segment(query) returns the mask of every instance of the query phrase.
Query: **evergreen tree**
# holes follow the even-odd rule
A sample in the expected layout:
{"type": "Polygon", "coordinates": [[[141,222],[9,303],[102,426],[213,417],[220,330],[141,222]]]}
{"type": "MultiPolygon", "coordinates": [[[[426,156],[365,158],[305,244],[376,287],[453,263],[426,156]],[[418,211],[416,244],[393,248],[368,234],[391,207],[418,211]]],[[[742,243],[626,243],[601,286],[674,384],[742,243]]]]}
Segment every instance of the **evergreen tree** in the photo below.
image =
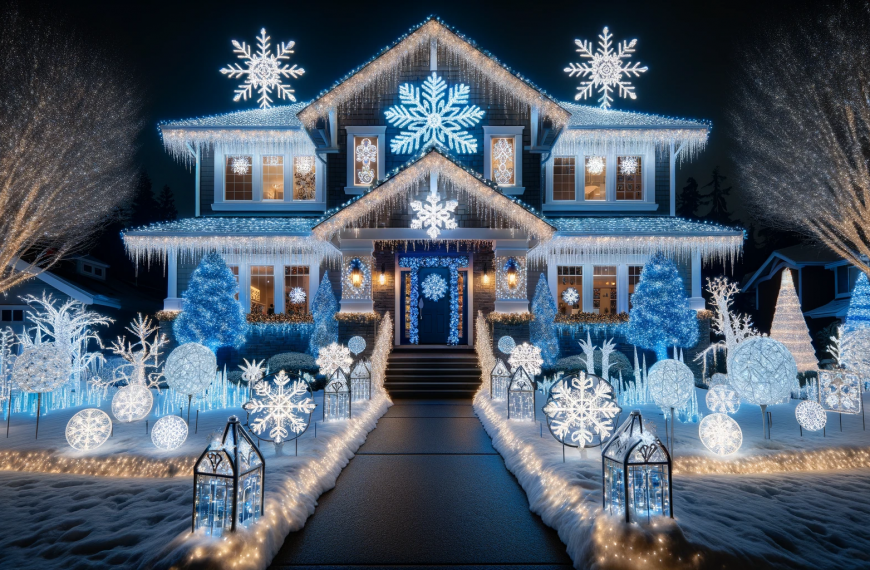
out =
{"type": "Polygon", "coordinates": [[[215,351],[220,347],[229,346],[238,348],[245,342],[248,326],[244,310],[235,296],[239,290],[234,275],[218,253],[212,252],[204,257],[194,272],[187,290],[183,294],[182,312],[174,322],[173,329],[178,343],[197,342],[206,346],[215,351]]]}
{"type": "Polygon", "coordinates": [[[719,173],[719,166],[716,166],[713,171],[711,181],[701,188],[710,188],[710,192],[703,196],[702,205],[709,206],[709,210],[706,216],[721,224],[728,224],[731,220],[731,214],[728,210],[727,203],[727,198],[731,191],[732,187],[723,188],[722,182],[728,179],[719,173]]]}
{"type": "Polygon", "coordinates": [[[174,200],[174,196],[169,186],[170,185],[164,185],[163,189],[157,199],[157,202],[161,220],[166,221],[173,221],[177,219],[178,214],[174,200]]]}
{"type": "Polygon", "coordinates": [[[136,186],[132,204],[132,209],[130,217],[130,223],[132,227],[137,227],[149,224],[160,219],[160,209],[152,191],[152,182],[146,171],[141,172],[136,186]]]}
{"type": "Polygon", "coordinates": [[[532,311],[534,318],[529,324],[531,343],[541,349],[541,355],[544,361],[544,368],[552,368],[559,356],[559,342],[554,320],[557,312],[557,308],[546,279],[542,272],[538,283],[532,303],[532,311]]]}
{"type": "Polygon", "coordinates": [[[784,344],[794,358],[799,372],[813,371],[818,369],[818,363],[809,332],[792,279],[791,271],[787,267],[782,274],[781,286],[775,309],[771,330],[770,337],[784,344]]]}
{"type": "Polygon", "coordinates": [[[853,289],[845,322],[844,333],[852,332],[861,329],[870,328],[870,283],[866,274],[861,272],[853,289]]]}
{"type": "Polygon", "coordinates": [[[656,253],[644,266],[633,296],[627,333],[628,341],[640,347],[655,350],[658,360],[668,359],[667,348],[673,346],[688,348],[694,346],[698,340],[698,326],[696,313],[689,306],[682,281],[675,264],[660,253],[656,253]]]}
{"type": "Polygon", "coordinates": [[[701,197],[698,190],[699,186],[697,181],[691,177],[687,181],[687,185],[683,187],[682,191],[680,195],[679,204],[677,211],[680,216],[687,218],[697,218],[697,211],[700,205],[701,197]]]}
{"type": "Polygon", "coordinates": [[[328,273],[325,273],[314,298],[311,309],[314,325],[309,344],[309,354],[317,356],[321,347],[326,346],[334,342],[338,342],[338,323],[334,317],[339,308],[338,303],[333,292],[331,284],[328,278],[328,273]]]}

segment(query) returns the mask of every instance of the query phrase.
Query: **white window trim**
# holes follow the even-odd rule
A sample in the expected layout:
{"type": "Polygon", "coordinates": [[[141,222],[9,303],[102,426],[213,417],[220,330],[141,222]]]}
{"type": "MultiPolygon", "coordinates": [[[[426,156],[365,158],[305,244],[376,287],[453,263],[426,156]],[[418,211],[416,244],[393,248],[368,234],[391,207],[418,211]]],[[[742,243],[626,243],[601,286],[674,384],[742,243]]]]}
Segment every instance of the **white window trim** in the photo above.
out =
{"type": "Polygon", "coordinates": [[[628,266],[643,266],[648,260],[647,256],[638,255],[636,256],[625,256],[620,258],[619,262],[602,260],[595,263],[563,263],[548,265],[548,273],[547,277],[551,292],[558,306],[557,292],[558,288],[558,266],[582,267],[583,276],[582,287],[582,312],[589,313],[593,312],[594,266],[615,266],[617,270],[616,278],[617,284],[617,313],[629,311],[628,284],[628,266]]]}
{"type": "Polygon", "coordinates": [[[237,152],[227,153],[220,149],[214,153],[214,200],[211,209],[218,211],[326,211],[325,184],[326,179],[325,164],[315,153],[306,156],[314,156],[316,162],[315,173],[315,200],[293,200],[293,164],[295,155],[291,153],[261,152],[237,152]],[[252,156],[252,200],[225,200],[225,162],[227,156],[252,156]],[[262,184],[262,156],[284,156],[284,200],[264,200],[262,184]]]}
{"type": "Polygon", "coordinates": [[[484,146],[484,176],[491,181],[492,173],[491,144],[492,137],[502,138],[513,135],[515,153],[514,162],[515,174],[514,179],[516,184],[511,186],[499,185],[499,189],[506,195],[522,195],[525,189],[522,185],[523,142],[522,135],[525,126],[483,126],[484,134],[483,140],[484,146]]]}
{"type": "Polygon", "coordinates": [[[223,257],[228,266],[235,266],[239,268],[239,301],[246,314],[250,314],[250,304],[251,266],[271,266],[275,282],[273,302],[276,314],[287,312],[284,300],[284,266],[307,265],[309,269],[309,279],[307,295],[307,302],[310,310],[315,295],[320,283],[320,264],[293,263],[292,259],[276,259],[271,256],[255,256],[243,259],[233,256],[223,257]]]}
{"type": "Polygon", "coordinates": [[[360,185],[355,184],[354,170],[355,162],[355,158],[354,137],[367,137],[377,139],[378,156],[377,161],[377,179],[382,181],[385,177],[385,152],[386,138],[385,136],[386,126],[346,126],[345,129],[347,133],[347,140],[346,144],[347,152],[347,184],[345,188],[345,194],[350,195],[359,195],[372,186],[360,185]]]}

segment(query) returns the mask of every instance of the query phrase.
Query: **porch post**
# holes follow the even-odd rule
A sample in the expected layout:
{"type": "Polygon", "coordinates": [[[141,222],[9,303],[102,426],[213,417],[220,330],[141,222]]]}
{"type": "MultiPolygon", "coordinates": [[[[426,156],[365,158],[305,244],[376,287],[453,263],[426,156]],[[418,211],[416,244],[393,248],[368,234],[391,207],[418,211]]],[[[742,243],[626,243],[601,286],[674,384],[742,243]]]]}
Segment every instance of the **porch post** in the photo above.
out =
{"type": "Polygon", "coordinates": [[[181,310],[182,306],[182,301],[178,295],[177,254],[175,251],[170,251],[167,256],[167,297],[164,301],[164,305],[163,309],[169,311],[181,310]]]}
{"type": "Polygon", "coordinates": [[[339,277],[341,281],[341,313],[361,313],[374,311],[372,295],[372,288],[374,240],[354,239],[343,238],[341,242],[342,266],[339,277]],[[358,259],[363,273],[363,283],[358,287],[354,287],[350,279],[351,264],[358,259]]]}
{"type": "Polygon", "coordinates": [[[691,265],[691,291],[692,295],[689,300],[690,308],[697,311],[705,309],[705,303],[702,292],[702,282],[701,267],[702,263],[700,251],[696,250],[692,252],[691,265]]]}
{"type": "Polygon", "coordinates": [[[495,259],[494,259],[496,286],[495,311],[509,313],[524,313],[529,311],[529,303],[527,289],[527,277],[526,264],[527,242],[523,239],[500,239],[495,241],[494,248],[495,259]],[[518,277],[516,288],[508,288],[506,265],[510,259],[514,259],[517,265],[518,277]]]}

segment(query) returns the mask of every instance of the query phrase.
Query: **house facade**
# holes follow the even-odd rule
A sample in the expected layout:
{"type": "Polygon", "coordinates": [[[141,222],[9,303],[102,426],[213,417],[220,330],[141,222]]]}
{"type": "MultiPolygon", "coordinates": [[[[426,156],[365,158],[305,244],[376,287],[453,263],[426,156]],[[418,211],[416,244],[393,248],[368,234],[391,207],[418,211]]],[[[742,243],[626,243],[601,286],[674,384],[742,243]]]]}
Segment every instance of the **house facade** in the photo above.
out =
{"type": "Polygon", "coordinates": [[[597,108],[558,101],[439,20],[429,19],[309,102],[159,124],[166,151],[195,171],[196,216],[125,231],[125,246],[138,263],[165,262],[169,279],[165,310],[181,310],[180,298],[202,254],[218,250],[239,279],[239,299],[246,311],[271,317],[307,311],[321,281],[327,273],[340,303],[341,336],[355,334],[387,310],[396,316],[395,345],[473,345],[473,318],[480,310],[519,340],[528,335],[527,315],[536,284],[543,273],[565,320],[607,322],[630,310],[630,297],[646,258],[661,250],[677,261],[693,309],[703,309],[701,270],[705,261],[736,258],[743,244],[743,231],[675,217],[675,174],[677,165],[703,151],[710,132],[710,123],[597,108]]]}

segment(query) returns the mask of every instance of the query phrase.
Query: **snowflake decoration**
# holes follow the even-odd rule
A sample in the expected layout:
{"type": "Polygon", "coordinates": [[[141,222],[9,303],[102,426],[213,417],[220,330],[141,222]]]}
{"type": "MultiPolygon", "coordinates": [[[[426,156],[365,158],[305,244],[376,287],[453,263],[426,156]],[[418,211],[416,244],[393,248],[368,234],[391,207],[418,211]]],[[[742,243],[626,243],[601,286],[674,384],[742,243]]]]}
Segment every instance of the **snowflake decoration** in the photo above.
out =
{"type": "Polygon", "coordinates": [[[303,175],[307,174],[311,172],[314,166],[314,158],[310,156],[295,156],[295,162],[296,172],[303,175]]]}
{"type": "Polygon", "coordinates": [[[508,355],[512,353],[516,346],[515,340],[510,336],[502,336],[499,340],[497,345],[499,350],[503,353],[508,355]]]}
{"type": "Polygon", "coordinates": [[[563,301],[567,304],[572,305],[576,304],[579,300],[580,296],[576,288],[570,287],[563,291],[561,296],[563,301]]]}
{"type": "Polygon", "coordinates": [[[294,287],[289,291],[288,297],[291,303],[297,305],[301,304],[305,302],[307,296],[305,290],[300,287],[294,287]]]}
{"type": "Polygon", "coordinates": [[[411,222],[410,229],[417,229],[428,228],[427,233],[431,239],[436,239],[441,233],[440,229],[443,224],[444,229],[456,229],[458,226],[456,220],[451,214],[458,206],[458,202],[453,200],[447,201],[442,205],[440,193],[433,191],[428,194],[426,198],[427,205],[417,201],[412,201],[410,205],[412,210],[417,212],[417,216],[411,222]]]}
{"type": "Polygon", "coordinates": [[[126,423],[140,420],[145,418],[152,408],[153,402],[153,397],[150,390],[143,385],[134,384],[123,387],[119,390],[112,399],[111,410],[116,419],[126,423]]]}
{"type": "Polygon", "coordinates": [[[736,421],[727,415],[720,413],[715,413],[704,417],[699,424],[699,435],[702,442],[709,450],[721,456],[733,454],[741,447],[743,439],[742,431],[736,421]]]}
{"type": "Polygon", "coordinates": [[[605,166],[605,158],[598,156],[594,156],[587,159],[586,167],[588,172],[593,175],[599,175],[604,172],[605,166]]]}
{"type": "Polygon", "coordinates": [[[231,160],[231,168],[234,174],[240,175],[244,175],[248,174],[251,164],[250,159],[246,156],[241,156],[239,157],[233,157],[231,160]]]}
{"type": "Polygon", "coordinates": [[[419,150],[422,142],[424,146],[429,143],[445,145],[459,153],[477,153],[477,140],[465,129],[475,126],[485,114],[477,105],[468,105],[470,87],[461,83],[447,90],[447,83],[434,72],[422,83],[422,100],[421,89],[406,83],[399,88],[399,98],[402,105],[395,105],[386,110],[385,115],[389,123],[403,130],[391,142],[391,150],[396,153],[407,154],[419,150]],[[445,102],[445,89],[448,97],[445,102]]]}
{"type": "Polygon", "coordinates": [[[264,365],[266,361],[265,359],[258,362],[254,359],[249,363],[247,359],[243,359],[245,365],[239,365],[239,367],[242,371],[242,379],[247,382],[253,385],[263,378],[265,371],[264,365]]]}
{"type": "Polygon", "coordinates": [[[360,336],[353,336],[348,342],[348,348],[353,354],[357,355],[363,352],[367,346],[366,342],[364,338],[360,336]]]}
{"type": "Polygon", "coordinates": [[[174,415],[168,415],[157,420],[152,429],[151,438],[154,445],[159,448],[165,450],[172,450],[182,446],[188,435],[188,428],[187,424],[181,417],[174,415]]]}
{"type": "Polygon", "coordinates": [[[602,94],[599,100],[602,108],[608,109],[613,101],[611,94],[614,86],[618,86],[619,96],[637,99],[630,81],[623,80],[623,76],[638,77],[648,69],[637,62],[631,64],[627,61],[635,51],[636,39],[618,44],[617,51],[613,51],[612,36],[606,26],[599,36],[599,48],[594,54],[591,42],[584,40],[574,40],[581,57],[592,61],[571,64],[563,70],[571,77],[585,77],[578,89],[579,93],[575,96],[575,100],[585,99],[590,96],[595,88],[602,94]]]}
{"type": "Polygon", "coordinates": [[[377,156],[378,152],[377,145],[372,144],[370,139],[366,138],[355,148],[355,160],[363,165],[357,174],[361,184],[367,185],[372,183],[375,177],[374,171],[371,168],[371,164],[377,162],[377,156]]]}
{"type": "Polygon", "coordinates": [[[588,376],[583,372],[578,376],[567,380],[561,380],[552,387],[549,400],[543,410],[549,419],[548,423],[551,431],[558,441],[583,447],[592,442],[596,433],[602,441],[610,436],[614,428],[612,424],[613,418],[621,411],[614,398],[611,386],[604,380],[596,376],[588,376]]]}
{"type": "Polygon", "coordinates": [[[77,412],[68,422],[65,433],[66,439],[70,446],[77,450],[90,450],[101,446],[109,437],[112,430],[112,423],[110,417],[104,412],[96,408],[89,408],[77,412]]]}
{"type": "Polygon", "coordinates": [[[540,348],[527,343],[523,343],[515,347],[508,361],[511,367],[511,373],[515,372],[520,367],[524,368],[529,375],[534,376],[541,374],[541,367],[543,361],[540,348]]]}
{"type": "Polygon", "coordinates": [[[243,407],[251,415],[249,427],[262,439],[269,439],[276,443],[283,443],[293,431],[297,436],[307,429],[311,412],[316,408],[308,385],[304,380],[295,379],[288,391],[285,387],[292,379],[282,370],[275,375],[274,380],[260,382],[254,389],[251,400],[243,407]],[[268,437],[263,436],[268,430],[268,437]]]}
{"type": "Polygon", "coordinates": [[[806,400],[800,402],[795,409],[796,418],[801,427],[809,431],[818,431],[824,428],[826,424],[826,414],[824,408],[817,402],[806,400]]]}
{"type": "Polygon", "coordinates": [[[859,376],[842,370],[828,371],[819,371],[819,399],[822,406],[826,410],[840,413],[857,414],[861,412],[861,389],[859,376]]]}
{"type": "Polygon", "coordinates": [[[334,342],[327,346],[320,348],[316,362],[319,367],[320,374],[328,378],[338,369],[341,368],[345,374],[349,374],[353,361],[349,348],[334,342]]]}
{"type": "Polygon", "coordinates": [[[736,391],[725,385],[718,385],[709,389],[705,399],[707,407],[713,412],[720,413],[728,413],[732,414],[737,412],[740,406],[739,397],[736,391]]]}
{"type": "Polygon", "coordinates": [[[436,302],[442,298],[443,298],[447,290],[447,285],[445,280],[440,276],[438,274],[432,273],[423,280],[421,287],[424,297],[434,302],[436,302]]]}
{"type": "Polygon", "coordinates": [[[621,174],[626,175],[633,175],[637,173],[639,165],[637,157],[623,157],[620,162],[620,170],[621,174]]]}
{"type": "Polygon", "coordinates": [[[261,108],[268,108],[272,102],[270,95],[273,89],[277,89],[278,98],[285,99],[295,102],[294,90],[281,83],[282,78],[298,78],[305,73],[304,69],[298,67],[294,64],[291,68],[281,60],[289,60],[289,54],[294,53],[293,48],[296,42],[279,43],[276,55],[272,55],[270,47],[270,38],[263,27],[257,39],[258,47],[258,53],[252,53],[251,46],[231,40],[239,59],[245,60],[246,68],[237,63],[221,69],[221,73],[231,78],[248,76],[235,92],[234,101],[247,100],[252,94],[253,89],[257,89],[260,95],[258,100],[261,108]]]}
{"type": "Polygon", "coordinates": [[[514,153],[512,140],[507,138],[499,138],[493,148],[492,159],[498,166],[494,171],[494,177],[496,182],[501,185],[511,184],[513,176],[513,168],[508,168],[508,164],[512,162],[514,157],[514,153]]]}

